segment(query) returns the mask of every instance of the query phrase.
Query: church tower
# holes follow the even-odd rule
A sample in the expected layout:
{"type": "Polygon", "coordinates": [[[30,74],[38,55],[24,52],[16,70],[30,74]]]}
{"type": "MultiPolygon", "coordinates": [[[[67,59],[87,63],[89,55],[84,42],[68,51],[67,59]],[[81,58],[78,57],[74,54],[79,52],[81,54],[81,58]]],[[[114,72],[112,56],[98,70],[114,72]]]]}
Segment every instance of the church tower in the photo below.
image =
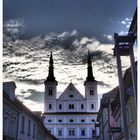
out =
{"type": "Polygon", "coordinates": [[[91,112],[95,111],[96,113],[98,110],[98,102],[97,87],[97,82],[94,77],[93,74],[92,67],[92,63],[91,59],[90,52],[88,52],[87,65],[88,65],[87,70],[87,77],[85,83],[84,81],[85,89],[85,97],[87,100],[87,111],[91,112]]]}
{"type": "Polygon", "coordinates": [[[49,65],[48,76],[46,80],[44,81],[45,87],[44,103],[44,112],[55,112],[56,110],[56,104],[57,90],[57,86],[58,82],[55,80],[54,73],[53,60],[52,51],[50,55],[49,65]]]}

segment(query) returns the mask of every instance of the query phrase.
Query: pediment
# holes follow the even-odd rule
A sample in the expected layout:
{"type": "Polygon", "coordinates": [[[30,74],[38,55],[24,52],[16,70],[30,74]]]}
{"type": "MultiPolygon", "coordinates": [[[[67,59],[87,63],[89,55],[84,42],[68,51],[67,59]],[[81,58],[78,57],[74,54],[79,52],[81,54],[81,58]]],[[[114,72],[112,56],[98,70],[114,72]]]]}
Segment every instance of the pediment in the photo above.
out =
{"type": "Polygon", "coordinates": [[[84,96],[82,95],[81,94],[76,88],[73,84],[74,83],[70,83],[64,91],[59,97],[58,100],[66,100],[70,101],[75,100],[85,100],[84,96]]]}

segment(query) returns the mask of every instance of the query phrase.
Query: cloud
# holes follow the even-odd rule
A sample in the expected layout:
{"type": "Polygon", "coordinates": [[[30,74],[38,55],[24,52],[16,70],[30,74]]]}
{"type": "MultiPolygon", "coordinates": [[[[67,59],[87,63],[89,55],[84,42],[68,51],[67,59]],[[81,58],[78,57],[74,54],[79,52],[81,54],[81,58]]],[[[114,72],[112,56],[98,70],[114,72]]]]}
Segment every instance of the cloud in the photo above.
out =
{"type": "Polygon", "coordinates": [[[131,24],[132,20],[132,18],[127,18],[129,17],[126,18],[118,23],[121,23],[119,24],[125,25],[126,28],[129,28],[131,24]]]}
{"type": "Polygon", "coordinates": [[[122,35],[127,35],[128,33],[128,31],[121,31],[117,34],[122,35]]]}
{"type": "Polygon", "coordinates": [[[122,20],[124,21],[121,21],[122,24],[126,25],[126,21],[122,20]]]}
{"type": "Polygon", "coordinates": [[[108,34],[103,34],[103,38],[104,36],[107,40],[112,41],[114,40],[113,36],[108,34]]]}
{"type": "Polygon", "coordinates": [[[30,100],[26,99],[27,100],[23,99],[25,100],[22,100],[23,104],[28,108],[33,111],[42,111],[43,113],[44,108],[44,104],[43,103],[39,103],[35,102],[32,100],[30,100]]]}
{"type": "Polygon", "coordinates": [[[26,91],[30,93],[31,94],[23,99],[31,100],[38,103],[43,103],[44,101],[44,92],[41,92],[34,89],[29,89],[26,91]]]}
{"type": "MultiPolygon", "coordinates": [[[[109,91],[113,86],[117,85],[118,80],[117,79],[117,70],[115,57],[113,55],[113,50],[114,44],[104,44],[102,43],[94,37],[90,38],[85,36],[81,37],[78,36],[78,32],[75,30],[70,32],[54,33],[50,33],[42,35],[37,36],[29,40],[25,40],[17,39],[14,41],[5,35],[4,34],[3,61],[3,73],[4,79],[11,79],[17,82],[17,89],[16,94],[22,101],[26,103],[26,105],[31,105],[34,109],[35,103],[42,103],[43,97],[44,87],[43,83],[48,75],[48,69],[50,52],[53,51],[54,65],[54,72],[56,79],[58,82],[58,88],[59,96],[63,92],[71,80],[76,86],[81,93],[84,94],[84,81],[86,80],[87,72],[87,53],[90,49],[91,54],[93,69],[93,74],[96,80],[99,81],[98,86],[99,95],[106,92],[104,91],[109,91]]],[[[122,63],[124,67],[123,66],[123,71],[129,64],[128,59],[124,59],[122,63]]]]}
{"type": "Polygon", "coordinates": [[[23,32],[25,27],[24,20],[20,18],[16,19],[11,19],[7,21],[4,21],[4,26],[3,24],[4,29],[3,29],[5,34],[12,37],[14,39],[18,37],[19,37],[19,34],[20,36],[23,32]]]}

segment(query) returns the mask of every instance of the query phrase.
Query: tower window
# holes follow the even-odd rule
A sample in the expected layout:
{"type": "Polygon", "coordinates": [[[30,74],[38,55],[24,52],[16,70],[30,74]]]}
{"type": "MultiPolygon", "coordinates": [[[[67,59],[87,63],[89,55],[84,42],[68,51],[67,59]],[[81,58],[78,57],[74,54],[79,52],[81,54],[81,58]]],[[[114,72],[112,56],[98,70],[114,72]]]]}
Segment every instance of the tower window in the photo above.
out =
{"type": "Polygon", "coordinates": [[[53,95],[53,90],[51,89],[49,89],[48,93],[49,95],[53,95]]]}
{"type": "Polygon", "coordinates": [[[81,109],[84,109],[84,105],[82,103],[81,105],[81,109]]]}
{"type": "Polygon", "coordinates": [[[50,103],[49,105],[49,109],[52,109],[52,105],[50,103]]]}
{"type": "Polygon", "coordinates": [[[62,109],[62,104],[59,104],[59,109],[62,109]]]}
{"type": "Polygon", "coordinates": [[[90,95],[94,95],[94,90],[90,90],[90,95]]]}

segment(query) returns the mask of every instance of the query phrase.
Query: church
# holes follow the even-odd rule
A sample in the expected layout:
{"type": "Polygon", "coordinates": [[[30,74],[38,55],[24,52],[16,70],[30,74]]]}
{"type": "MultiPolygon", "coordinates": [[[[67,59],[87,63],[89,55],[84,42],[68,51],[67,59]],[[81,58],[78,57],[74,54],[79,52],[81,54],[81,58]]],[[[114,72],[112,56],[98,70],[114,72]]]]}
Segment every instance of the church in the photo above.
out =
{"type": "Polygon", "coordinates": [[[97,86],[97,82],[94,77],[93,75],[92,68],[92,63],[91,59],[90,52],[88,52],[87,63],[87,77],[85,81],[83,86],[85,86],[85,96],[82,95],[76,88],[72,82],[69,83],[69,84],[61,95],[57,98],[57,87],[58,83],[55,78],[54,73],[53,58],[52,53],[50,54],[49,67],[48,76],[46,80],[44,82],[45,86],[44,101],[44,114],[45,118],[44,120],[44,124],[51,133],[52,134],[60,140],[91,140],[95,139],[95,127],[96,119],[98,111],[98,101],[97,86]]]}

